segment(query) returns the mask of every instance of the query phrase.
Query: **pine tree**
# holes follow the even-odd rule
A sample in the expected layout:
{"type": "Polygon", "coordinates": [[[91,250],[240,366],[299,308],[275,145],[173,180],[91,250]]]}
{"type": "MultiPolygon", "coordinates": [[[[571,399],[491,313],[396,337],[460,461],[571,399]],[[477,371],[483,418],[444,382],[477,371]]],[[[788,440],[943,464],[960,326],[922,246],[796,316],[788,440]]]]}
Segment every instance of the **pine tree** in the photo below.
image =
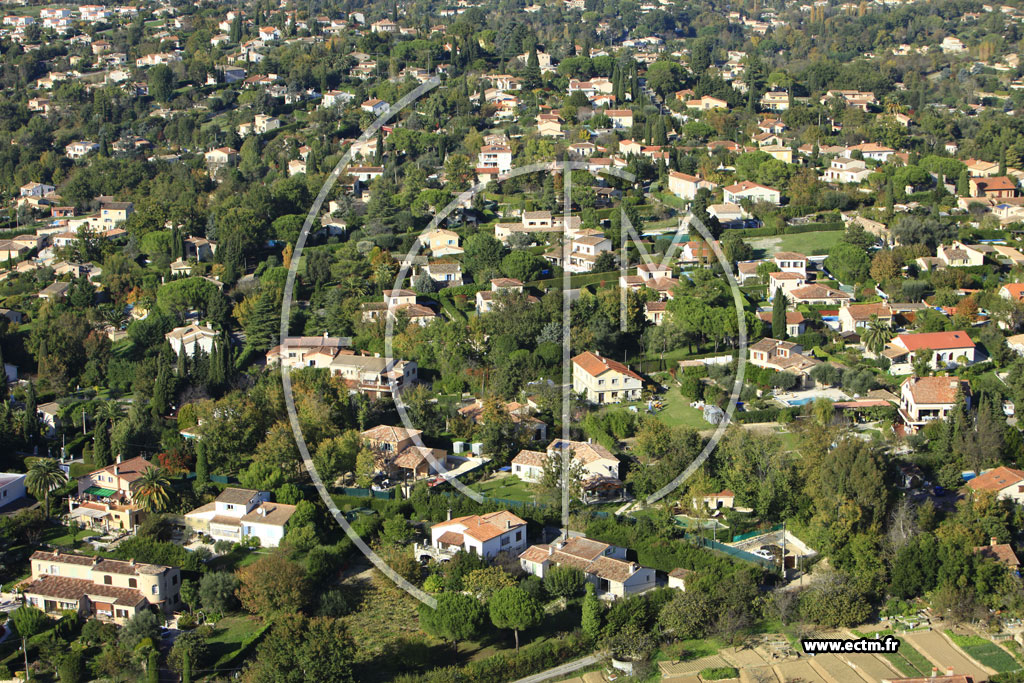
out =
{"type": "Polygon", "coordinates": [[[786,313],[786,298],[780,286],[775,292],[773,301],[772,322],[772,335],[775,339],[784,340],[787,338],[786,313]]]}
{"type": "Polygon", "coordinates": [[[109,424],[107,419],[99,420],[94,430],[93,457],[94,465],[97,469],[105,467],[113,463],[113,459],[111,454],[109,424]]]}

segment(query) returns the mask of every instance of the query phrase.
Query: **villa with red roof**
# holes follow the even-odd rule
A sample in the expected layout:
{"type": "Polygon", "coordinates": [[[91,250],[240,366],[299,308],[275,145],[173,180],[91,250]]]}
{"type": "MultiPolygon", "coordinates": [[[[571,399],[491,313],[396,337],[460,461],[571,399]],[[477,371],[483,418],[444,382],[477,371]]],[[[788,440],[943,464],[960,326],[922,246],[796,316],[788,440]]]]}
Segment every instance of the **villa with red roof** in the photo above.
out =
{"type": "Polygon", "coordinates": [[[946,419],[955,406],[959,395],[963,394],[966,406],[970,407],[971,395],[969,382],[956,377],[919,377],[914,376],[906,378],[901,385],[899,414],[903,422],[911,432],[915,432],[929,422],[938,419],[946,419]]]}
{"type": "Polygon", "coordinates": [[[584,394],[590,402],[599,404],[610,403],[618,403],[622,401],[637,400],[641,398],[643,383],[642,377],[622,363],[601,356],[594,352],[584,352],[572,359],[573,371],[573,390],[584,394]]]}
{"type": "Polygon", "coordinates": [[[1024,283],[1008,283],[1000,287],[999,291],[999,295],[1003,298],[1011,301],[1020,302],[1024,301],[1024,283]]]}
{"type": "Polygon", "coordinates": [[[1001,466],[985,472],[969,481],[966,485],[974,492],[991,492],[996,494],[997,498],[1011,500],[1018,504],[1024,504],[1024,470],[1001,466]]]}
{"type": "Polygon", "coordinates": [[[510,512],[502,510],[482,515],[475,515],[452,518],[450,512],[446,521],[435,524],[431,527],[431,540],[429,545],[415,544],[414,551],[419,560],[432,558],[440,561],[449,559],[460,551],[475,554],[489,561],[502,552],[506,552],[515,558],[526,549],[526,521],[510,512]]]}
{"type": "Polygon", "coordinates": [[[895,337],[883,353],[893,364],[912,364],[917,354],[926,350],[931,352],[931,366],[936,369],[945,369],[963,363],[969,365],[975,362],[977,350],[975,345],[966,332],[961,330],[944,332],[901,334],[895,337]]]}

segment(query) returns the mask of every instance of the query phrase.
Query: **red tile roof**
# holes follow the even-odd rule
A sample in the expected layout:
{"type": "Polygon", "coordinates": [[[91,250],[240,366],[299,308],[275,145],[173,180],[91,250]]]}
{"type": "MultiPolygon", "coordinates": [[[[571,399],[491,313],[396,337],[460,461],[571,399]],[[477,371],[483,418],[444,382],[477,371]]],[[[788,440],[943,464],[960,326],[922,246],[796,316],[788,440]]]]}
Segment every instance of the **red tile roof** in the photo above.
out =
{"type": "Polygon", "coordinates": [[[1015,469],[1003,466],[1001,466],[984,473],[968,482],[968,487],[974,490],[983,491],[999,491],[1011,486],[1024,482],[1024,470],[1015,469]]]}
{"type": "Polygon", "coordinates": [[[908,351],[914,351],[922,349],[940,350],[973,348],[976,346],[965,331],[952,331],[948,332],[942,332],[907,334],[898,335],[897,339],[908,351]]]}
{"type": "Polygon", "coordinates": [[[600,356],[592,352],[584,352],[573,358],[573,363],[580,366],[583,370],[592,376],[596,377],[605,372],[611,370],[638,380],[642,380],[641,376],[631,370],[625,365],[616,361],[600,356]]]}

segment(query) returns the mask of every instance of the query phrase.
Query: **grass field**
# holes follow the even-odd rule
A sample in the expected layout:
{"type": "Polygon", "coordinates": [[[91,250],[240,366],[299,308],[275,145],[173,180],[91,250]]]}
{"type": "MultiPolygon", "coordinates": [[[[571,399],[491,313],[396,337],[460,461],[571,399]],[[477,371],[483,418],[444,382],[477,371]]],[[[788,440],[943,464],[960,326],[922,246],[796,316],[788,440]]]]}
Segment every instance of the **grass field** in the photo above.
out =
{"type": "Polygon", "coordinates": [[[505,477],[481,482],[471,485],[472,488],[490,497],[529,502],[535,500],[528,483],[522,482],[515,474],[505,477]]]}
{"type": "MultiPolygon", "coordinates": [[[[711,429],[715,427],[704,420],[702,411],[689,406],[690,399],[682,395],[674,384],[670,384],[669,389],[662,398],[665,408],[656,414],[659,419],[672,426],[686,426],[701,430],[711,429]]],[[[640,404],[637,409],[646,410],[646,404],[640,404]]]]}
{"type": "Polygon", "coordinates": [[[746,240],[754,250],[756,259],[770,257],[775,251],[793,251],[809,255],[818,255],[827,254],[832,247],[841,240],[844,235],[844,231],[821,231],[805,233],[752,238],[746,240]]]}
{"type": "Polygon", "coordinates": [[[970,635],[958,635],[948,630],[945,633],[952,639],[954,643],[962,649],[970,656],[985,666],[992,668],[1001,673],[1021,670],[1021,666],[1011,654],[993,642],[983,637],[970,635]]]}
{"type": "Polygon", "coordinates": [[[248,616],[234,616],[224,618],[218,621],[213,633],[207,642],[210,654],[210,661],[214,661],[213,668],[219,668],[228,663],[237,656],[239,652],[250,644],[269,624],[261,624],[252,617],[248,616]]]}

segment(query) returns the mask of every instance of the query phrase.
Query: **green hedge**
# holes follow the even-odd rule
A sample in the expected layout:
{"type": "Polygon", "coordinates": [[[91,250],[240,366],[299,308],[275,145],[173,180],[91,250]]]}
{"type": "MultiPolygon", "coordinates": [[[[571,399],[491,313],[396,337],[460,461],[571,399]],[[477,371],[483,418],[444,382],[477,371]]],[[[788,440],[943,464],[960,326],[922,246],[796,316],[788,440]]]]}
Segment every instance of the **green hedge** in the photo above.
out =
{"type": "Polygon", "coordinates": [[[469,683],[504,683],[511,680],[516,680],[548,669],[556,662],[565,662],[584,656],[592,651],[592,645],[585,637],[577,633],[572,634],[521,647],[518,653],[500,653],[488,658],[472,662],[463,667],[451,666],[436,669],[420,675],[404,675],[395,679],[400,683],[447,683],[454,681],[469,683]]]}
{"type": "Polygon", "coordinates": [[[704,680],[720,680],[724,679],[737,678],[739,675],[738,669],[731,667],[717,667],[713,668],[707,668],[700,671],[699,674],[700,678],[704,680]]]}

